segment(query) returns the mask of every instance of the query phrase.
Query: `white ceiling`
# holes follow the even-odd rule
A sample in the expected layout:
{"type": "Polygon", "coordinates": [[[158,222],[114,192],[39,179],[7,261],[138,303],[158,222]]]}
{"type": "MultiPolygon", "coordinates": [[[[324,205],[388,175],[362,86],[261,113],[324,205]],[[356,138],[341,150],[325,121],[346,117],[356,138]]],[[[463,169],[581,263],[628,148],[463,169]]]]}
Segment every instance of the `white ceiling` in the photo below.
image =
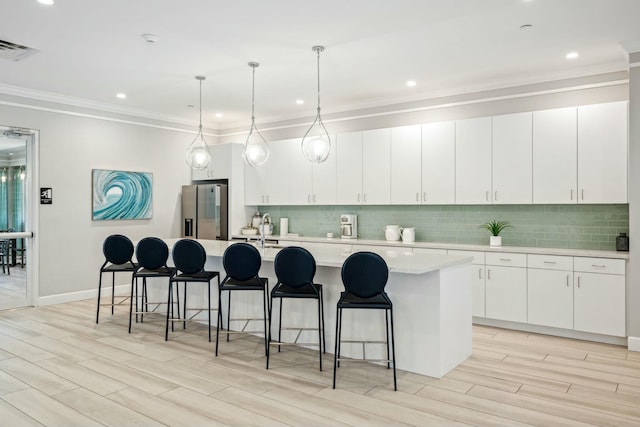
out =
{"type": "Polygon", "coordinates": [[[36,48],[38,53],[16,62],[0,58],[0,92],[17,93],[54,98],[59,95],[116,109],[134,110],[143,115],[155,115],[189,123],[198,123],[198,84],[194,77],[197,73],[208,77],[203,86],[203,120],[207,126],[223,129],[250,123],[251,71],[247,61],[261,62],[256,72],[256,122],[314,116],[316,105],[316,56],[310,47],[319,44],[327,48],[321,55],[322,112],[327,113],[345,110],[626,69],[628,61],[620,43],[640,40],[640,0],[183,0],[55,0],[54,6],[43,6],[35,0],[0,0],[0,39],[36,48]],[[141,37],[146,32],[159,36],[157,43],[149,44],[141,37]],[[575,50],[581,55],[576,60],[566,60],[565,53],[575,50]],[[413,78],[418,86],[409,89],[404,83],[413,78]],[[115,99],[116,92],[126,92],[127,100],[115,99]],[[305,99],[303,106],[294,104],[296,99],[305,99]],[[527,23],[533,26],[526,31],[519,28],[527,23]],[[224,118],[215,118],[216,111],[224,114],[224,118]]]}

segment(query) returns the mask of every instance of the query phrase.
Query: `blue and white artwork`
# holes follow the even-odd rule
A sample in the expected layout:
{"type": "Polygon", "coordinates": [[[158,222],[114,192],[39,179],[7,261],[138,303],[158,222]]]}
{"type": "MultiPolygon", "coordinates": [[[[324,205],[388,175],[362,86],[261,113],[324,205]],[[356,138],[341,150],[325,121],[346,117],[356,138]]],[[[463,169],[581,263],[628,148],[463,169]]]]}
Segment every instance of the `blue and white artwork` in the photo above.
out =
{"type": "Polygon", "coordinates": [[[93,220],[151,219],[152,215],[152,174],[144,172],[134,172],[93,169],[92,174],[93,206],[93,220]]]}

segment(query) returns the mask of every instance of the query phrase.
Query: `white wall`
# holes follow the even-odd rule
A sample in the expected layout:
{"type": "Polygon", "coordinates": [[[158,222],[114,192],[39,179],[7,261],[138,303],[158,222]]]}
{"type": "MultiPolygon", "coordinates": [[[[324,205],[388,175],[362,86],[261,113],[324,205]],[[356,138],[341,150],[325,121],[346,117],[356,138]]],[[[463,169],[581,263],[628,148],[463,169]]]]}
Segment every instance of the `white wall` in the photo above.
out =
{"type": "Polygon", "coordinates": [[[179,197],[181,186],[190,183],[190,171],[184,161],[184,152],[194,135],[176,130],[169,130],[29,108],[22,108],[3,104],[0,98],[0,120],[2,125],[22,127],[39,130],[39,180],[35,187],[53,187],[53,205],[36,205],[39,212],[39,223],[34,225],[39,247],[39,294],[35,298],[97,289],[99,267],[103,263],[102,242],[110,234],[121,233],[135,240],[146,236],[179,237],[180,208],[179,197]],[[153,172],[153,218],[149,220],[125,221],[91,221],[91,171],[95,168],[153,172]]]}

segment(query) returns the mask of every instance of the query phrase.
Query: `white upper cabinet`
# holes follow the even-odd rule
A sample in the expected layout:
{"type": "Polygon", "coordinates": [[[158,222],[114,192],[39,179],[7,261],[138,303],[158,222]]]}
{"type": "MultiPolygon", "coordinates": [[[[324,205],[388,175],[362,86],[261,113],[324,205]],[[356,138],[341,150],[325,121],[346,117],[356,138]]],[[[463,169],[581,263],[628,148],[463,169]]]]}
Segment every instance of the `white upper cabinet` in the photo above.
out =
{"type": "Polygon", "coordinates": [[[268,160],[264,165],[256,167],[245,165],[245,205],[285,205],[290,203],[290,163],[289,159],[290,153],[290,140],[283,140],[269,142],[270,154],[268,160]]]}
{"type": "Polygon", "coordinates": [[[342,133],[337,136],[336,150],[337,156],[336,161],[337,189],[337,204],[347,205],[362,204],[363,155],[362,150],[362,136],[363,132],[342,133]]]}
{"type": "Polygon", "coordinates": [[[577,197],[577,163],[576,159],[577,147],[577,108],[563,108],[533,112],[533,204],[559,204],[576,203],[577,197]]]}
{"type": "Polygon", "coordinates": [[[391,130],[388,128],[383,129],[364,131],[362,134],[362,203],[373,205],[385,205],[390,203],[391,179],[391,130]]]}
{"type": "Polygon", "coordinates": [[[624,203],[628,201],[627,190],[627,102],[616,102],[578,107],[578,203],[624,203]]]}
{"type": "Polygon", "coordinates": [[[455,172],[456,204],[489,204],[491,200],[491,166],[492,156],[491,152],[492,136],[492,117],[486,117],[476,118],[456,121],[456,168],[455,172]]]}
{"type": "Polygon", "coordinates": [[[312,163],[306,159],[301,149],[301,138],[289,140],[290,172],[290,188],[291,194],[290,196],[291,204],[296,205],[304,205],[312,203],[313,187],[313,178],[312,163]]]}
{"type": "Polygon", "coordinates": [[[455,122],[448,122],[430,123],[422,126],[422,145],[421,152],[422,160],[421,164],[422,172],[422,190],[421,199],[423,204],[455,204],[455,198],[455,122]]]}
{"type": "Polygon", "coordinates": [[[231,175],[231,168],[232,144],[213,144],[209,146],[209,151],[211,158],[211,162],[208,168],[200,170],[191,170],[191,179],[195,181],[200,180],[206,180],[229,179],[231,175]]]}
{"type": "Polygon", "coordinates": [[[492,200],[494,204],[532,204],[532,112],[523,113],[495,116],[493,117],[492,132],[492,200]]]}
{"type": "Polygon", "coordinates": [[[422,199],[421,190],[421,125],[398,127],[391,129],[391,204],[420,204],[422,199]]]}

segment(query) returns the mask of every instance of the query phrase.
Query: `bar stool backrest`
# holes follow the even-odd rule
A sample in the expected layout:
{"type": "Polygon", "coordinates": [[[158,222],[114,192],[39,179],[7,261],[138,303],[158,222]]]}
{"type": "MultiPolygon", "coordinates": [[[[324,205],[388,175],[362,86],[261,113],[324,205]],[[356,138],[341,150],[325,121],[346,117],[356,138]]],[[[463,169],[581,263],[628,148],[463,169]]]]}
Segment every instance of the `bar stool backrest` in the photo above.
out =
{"type": "Polygon", "coordinates": [[[316,272],[316,263],[314,258],[309,251],[301,247],[292,246],[281,249],[277,254],[274,261],[274,267],[278,282],[293,288],[298,288],[312,283],[316,272]]]}
{"type": "Polygon", "coordinates": [[[149,270],[156,270],[165,266],[168,259],[169,252],[168,247],[165,242],[158,238],[154,237],[146,237],[141,240],[138,243],[135,250],[136,256],[139,266],[149,270]]]}
{"type": "Polygon", "coordinates": [[[341,275],[345,291],[361,298],[370,298],[383,292],[388,279],[388,267],[384,259],[377,254],[372,252],[358,252],[349,256],[342,265],[341,275]]]}
{"type": "Polygon", "coordinates": [[[134,245],[128,237],[118,234],[107,236],[103,244],[103,251],[106,261],[115,265],[121,265],[131,261],[134,251],[134,245]]]}
{"type": "Polygon", "coordinates": [[[257,248],[250,244],[246,243],[237,243],[229,246],[225,251],[223,255],[223,266],[228,277],[237,281],[245,281],[257,277],[261,264],[261,257],[257,248]]]}
{"type": "Polygon", "coordinates": [[[172,251],[172,256],[175,267],[180,271],[186,274],[193,274],[202,271],[206,262],[206,252],[203,246],[197,241],[190,239],[182,239],[174,244],[172,251]]]}

